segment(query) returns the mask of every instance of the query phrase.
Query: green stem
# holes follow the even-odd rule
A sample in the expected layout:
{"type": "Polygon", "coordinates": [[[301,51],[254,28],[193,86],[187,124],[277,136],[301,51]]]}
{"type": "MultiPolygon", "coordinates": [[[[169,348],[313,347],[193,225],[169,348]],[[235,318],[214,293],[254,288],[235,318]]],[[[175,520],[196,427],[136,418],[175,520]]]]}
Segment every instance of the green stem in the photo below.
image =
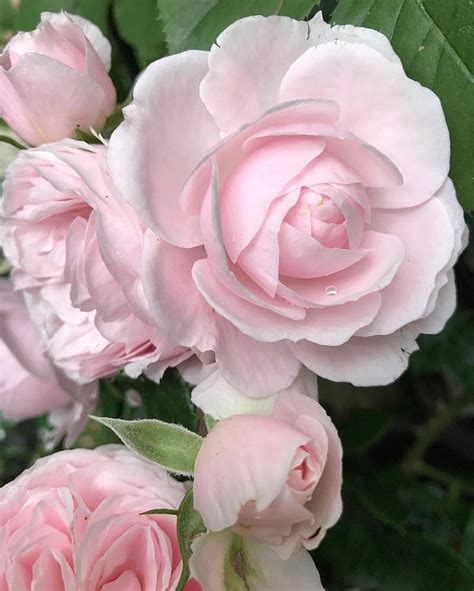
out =
{"type": "Polygon", "coordinates": [[[27,147],[23,145],[19,142],[17,141],[13,138],[9,136],[0,134],[0,142],[9,144],[20,150],[27,149],[27,147]]]}

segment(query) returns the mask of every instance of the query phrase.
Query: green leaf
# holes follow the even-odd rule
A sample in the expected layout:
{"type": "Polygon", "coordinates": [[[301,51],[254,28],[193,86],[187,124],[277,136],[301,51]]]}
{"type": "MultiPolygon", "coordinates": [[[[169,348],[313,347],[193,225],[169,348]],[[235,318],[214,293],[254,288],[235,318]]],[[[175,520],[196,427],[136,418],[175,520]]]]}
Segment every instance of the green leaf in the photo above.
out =
{"type": "Polygon", "coordinates": [[[464,591],[472,591],[474,583],[474,570],[461,556],[456,554],[445,545],[422,534],[412,531],[401,532],[382,523],[366,510],[350,492],[345,498],[345,507],[344,516],[336,526],[330,530],[317,552],[317,561],[331,570],[331,580],[339,582],[337,588],[359,588],[365,591],[445,591],[449,590],[464,591]]]}
{"type": "Polygon", "coordinates": [[[131,45],[141,67],[143,68],[166,53],[166,46],[161,24],[158,20],[158,12],[156,0],[143,0],[139,3],[130,2],[130,0],[115,0],[113,7],[118,30],[125,41],[131,45]]]}
{"type": "Polygon", "coordinates": [[[314,0],[241,0],[237,2],[233,0],[196,0],[192,3],[187,0],[158,0],[158,6],[167,43],[170,53],[174,53],[188,49],[203,49],[208,50],[221,32],[235,21],[246,16],[279,14],[302,20],[311,10],[315,4],[314,0]]]}
{"type": "Polygon", "coordinates": [[[104,417],[90,416],[95,420],[110,428],[123,442],[130,449],[138,454],[155,462],[170,471],[185,475],[192,475],[194,468],[194,464],[202,443],[202,438],[179,425],[173,425],[154,419],[146,419],[130,421],[104,417]]]}
{"type": "Polygon", "coordinates": [[[393,415],[388,412],[380,410],[362,410],[351,413],[350,418],[339,427],[339,433],[343,444],[344,454],[360,453],[365,451],[377,442],[384,434],[391,424],[393,415]]]}
{"type": "Polygon", "coordinates": [[[190,576],[189,560],[192,554],[191,546],[196,536],[206,531],[206,528],[199,513],[194,508],[193,493],[192,488],[185,496],[182,501],[178,510],[177,527],[177,534],[183,563],[181,576],[176,587],[175,591],[183,591],[190,576]]]}
{"type": "Polygon", "coordinates": [[[40,14],[43,12],[57,12],[64,10],[72,14],[81,16],[95,23],[105,33],[107,30],[107,17],[110,0],[21,0],[18,10],[14,18],[14,26],[17,31],[27,31],[32,30],[36,27],[40,20],[40,14]]]}
{"type": "Polygon", "coordinates": [[[474,13],[470,0],[376,0],[340,0],[332,18],[333,23],[350,24],[376,29],[389,37],[395,50],[400,57],[408,76],[434,91],[441,100],[450,132],[452,153],[451,172],[460,200],[467,211],[474,211],[474,177],[472,167],[472,155],[474,151],[474,37],[472,33],[474,13]]]}
{"type": "Polygon", "coordinates": [[[10,34],[13,28],[13,20],[14,14],[12,6],[11,0],[0,0],[0,44],[4,42],[5,38],[10,34]]]}
{"type": "Polygon", "coordinates": [[[462,538],[461,551],[466,558],[474,562],[474,509],[471,509],[465,527],[462,538]]]}

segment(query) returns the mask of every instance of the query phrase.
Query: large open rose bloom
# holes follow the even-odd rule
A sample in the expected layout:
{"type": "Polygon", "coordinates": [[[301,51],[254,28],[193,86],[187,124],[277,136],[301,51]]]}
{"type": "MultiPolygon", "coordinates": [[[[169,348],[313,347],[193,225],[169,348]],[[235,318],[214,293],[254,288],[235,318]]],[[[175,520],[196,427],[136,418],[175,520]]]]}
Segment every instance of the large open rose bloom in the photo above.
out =
{"type": "Polygon", "coordinates": [[[81,431],[87,419],[87,413],[92,411],[95,407],[98,391],[98,384],[95,380],[82,386],[70,380],[57,368],[51,362],[45,354],[46,346],[38,329],[31,319],[22,292],[15,292],[10,280],[0,278],[0,414],[10,420],[21,420],[34,417],[49,412],[51,424],[55,427],[50,435],[52,444],[66,434],[66,444],[71,443],[81,431]]]}
{"type": "MultiPolygon", "coordinates": [[[[159,467],[136,456],[121,446],[104,446],[93,450],[77,449],[58,453],[41,459],[12,482],[0,489],[0,590],[5,591],[124,591],[172,591],[181,573],[181,559],[176,533],[176,517],[168,515],[139,515],[145,511],[157,508],[177,509],[186,489],[159,467]]],[[[194,581],[189,581],[185,591],[198,591],[201,587],[194,581]]]]}
{"type": "Polygon", "coordinates": [[[236,22],[221,34],[210,52],[190,51],[151,63],[136,85],[132,104],[125,109],[125,121],[111,137],[108,159],[115,184],[145,222],[162,240],[145,241],[142,275],[154,320],[180,345],[214,351],[222,377],[248,396],[264,396],[291,386],[302,364],[320,375],[336,381],[346,380],[359,385],[384,384],[396,379],[405,368],[419,333],[439,332],[454,309],[455,291],[452,268],[464,243],[465,225],[449,175],[449,135],[438,97],[408,77],[386,38],[377,32],[351,26],[330,28],[317,15],[309,24],[282,17],[251,17],[236,22]]]}
{"type": "Polygon", "coordinates": [[[238,414],[220,420],[205,438],[196,460],[194,488],[194,503],[209,530],[216,532],[229,528],[243,536],[251,536],[274,545],[279,555],[286,559],[302,545],[308,549],[316,548],[329,528],[337,521],[341,513],[342,449],[335,427],[321,406],[308,396],[291,391],[277,395],[271,416],[252,414],[238,414]]]}
{"type": "Polygon", "coordinates": [[[191,354],[188,349],[177,347],[162,336],[149,319],[148,307],[140,277],[142,253],[145,229],[130,206],[125,203],[112,183],[107,167],[105,146],[90,146],[83,142],[64,140],[22,152],[7,170],[2,207],[2,242],[5,253],[13,265],[12,277],[17,289],[25,289],[32,316],[42,330],[50,358],[73,379],[80,382],[86,382],[127,367],[134,376],[146,368],[157,380],[168,365],[175,365],[191,354]]]}
{"type": "Polygon", "coordinates": [[[19,136],[33,146],[71,136],[78,127],[87,130],[92,126],[100,128],[114,109],[116,98],[114,86],[108,75],[111,61],[111,46],[96,25],[80,17],[62,13],[43,13],[38,28],[30,33],[19,33],[10,40],[0,55],[0,115],[19,136]]]}

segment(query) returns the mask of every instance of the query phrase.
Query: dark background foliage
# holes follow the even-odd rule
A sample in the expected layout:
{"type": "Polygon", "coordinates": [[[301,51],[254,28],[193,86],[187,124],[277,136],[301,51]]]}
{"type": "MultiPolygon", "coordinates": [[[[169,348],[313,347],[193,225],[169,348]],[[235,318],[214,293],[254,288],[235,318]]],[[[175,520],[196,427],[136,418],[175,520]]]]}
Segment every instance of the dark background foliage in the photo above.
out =
{"type": "MultiPolygon", "coordinates": [[[[340,430],[345,452],[344,515],[313,555],[328,591],[472,591],[474,587],[474,346],[474,245],[472,241],[456,267],[459,301],[458,310],[440,335],[420,338],[420,351],[412,356],[409,370],[394,384],[379,388],[358,388],[320,380],[320,398],[340,430]]],[[[236,19],[251,14],[281,14],[303,19],[322,9],[326,19],[336,23],[367,26],[384,32],[391,40],[409,76],[431,88],[441,97],[452,139],[452,175],[469,224],[473,226],[469,213],[474,209],[474,173],[472,163],[474,151],[474,6],[470,0],[323,0],[316,7],[313,0],[67,0],[0,0],[0,46],[14,31],[34,29],[42,11],[66,10],[92,19],[111,40],[113,48],[112,74],[121,102],[125,102],[138,72],[154,59],[191,48],[208,49],[220,31],[236,19]]],[[[132,380],[123,375],[102,382],[99,414],[124,418],[157,417],[198,430],[199,420],[189,400],[189,389],[175,371],[168,371],[159,387],[144,378],[132,380]]],[[[0,421],[0,482],[6,483],[45,452],[40,439],[47,426],[44,418],[15,425],[0,421]]],[[[115,440],[112,435],[97,423],[90,423],[76,445],[89,448],[115,440]]]]}

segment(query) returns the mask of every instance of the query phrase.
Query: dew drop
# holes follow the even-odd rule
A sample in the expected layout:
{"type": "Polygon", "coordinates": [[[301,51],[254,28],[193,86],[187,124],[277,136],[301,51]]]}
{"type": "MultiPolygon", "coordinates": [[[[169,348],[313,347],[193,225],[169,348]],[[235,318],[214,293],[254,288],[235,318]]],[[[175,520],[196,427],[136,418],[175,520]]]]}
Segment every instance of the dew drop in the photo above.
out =
{"type": "Polygon", "coordinates": [[[237,238],[235,233],[232,233],[231,239],[233,243],[235,243],[237,238]]]}
{"type": "Polygon", "coordinates": [[[337,295],[338,291],[336,287],[334,286],[327,286],[325,289],[325,291],[326,295],[331,296],[337,295]]]}

